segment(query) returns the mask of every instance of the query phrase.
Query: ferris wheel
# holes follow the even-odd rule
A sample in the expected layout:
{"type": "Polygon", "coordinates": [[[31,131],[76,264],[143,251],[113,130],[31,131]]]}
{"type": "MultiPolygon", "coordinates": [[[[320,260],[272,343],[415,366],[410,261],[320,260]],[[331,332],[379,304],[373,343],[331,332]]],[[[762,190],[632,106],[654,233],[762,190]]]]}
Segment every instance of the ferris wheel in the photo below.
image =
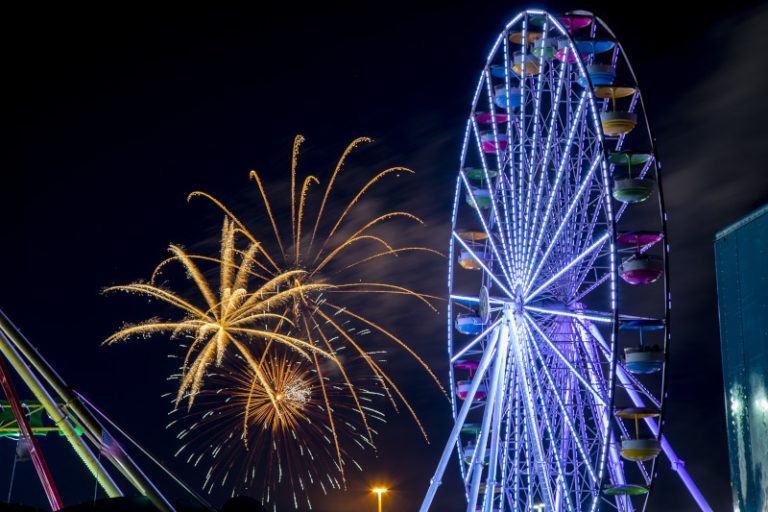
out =
{"type": "MultiPolygon", "coordinates": [[[[468,118],[456,184],[450,245],[448,325],[447,335],[454,427],[420,511],[428,511],[452,456],[457,455],[469,512],[645,510],[655,477],[657,458],[663,450],[674,464],[680,462],[662,435],[670,320],[668,244],[659,163],[637,80],[621,45],[605,23],[591,13],[576,11],[558,17],[539,10],[526,10],[510,21],[495,41],[480,75],[468,118]]],[[[710,510],[683,468],[676,468],[703,510],[710,510]]]]}

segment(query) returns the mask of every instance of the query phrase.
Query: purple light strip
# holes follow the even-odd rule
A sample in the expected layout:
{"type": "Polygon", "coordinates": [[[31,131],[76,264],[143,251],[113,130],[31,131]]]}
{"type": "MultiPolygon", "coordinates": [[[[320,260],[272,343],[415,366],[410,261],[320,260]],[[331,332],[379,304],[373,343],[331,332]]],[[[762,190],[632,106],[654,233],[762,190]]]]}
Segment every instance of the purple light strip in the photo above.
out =
{"type": "Polygon", "coordinates": [[[526,296],[525,302],[527,303],[544,290],[572,267],[597,248],[601,246],[608,237],[608,232],[602,236],[594,243],[579,255],[575,257],[572,261],[567,264],[559,271],[546,281],[538,288],[526,296]]]}
{"type": "Polygon", "coordinates": [[[525,312],[524,316],[537,332],[540,336],[560,359],[571,371],[590,393],[604,406],[607,404],[606,399],[596,390],[592,386],[586,379],[573,365],[557,347],[546,335],[539,327],[529,315],[525,312]]]}
{"type": "MultiPolygon", "coordinates": [[[[582,443],[570,417],[572,411],[568,411],[559,392],[558,387],[555,383],[553,378],[548,369],[537,343],[531,343],[530,345],[535,350],[537,358],[542,362],[542,368],[553,394],[562,413],[563,418],[572,434],[577,445],[578,451],[587,467],[590,476],[594,484],[598,484],[598,481],[582,443]]],[[[533,335],[527,322],[524,325],[531,339],[533,339],[533,335]]],[[[532,353],[530,357],[532,363],[534,359],[532,353]]]]}

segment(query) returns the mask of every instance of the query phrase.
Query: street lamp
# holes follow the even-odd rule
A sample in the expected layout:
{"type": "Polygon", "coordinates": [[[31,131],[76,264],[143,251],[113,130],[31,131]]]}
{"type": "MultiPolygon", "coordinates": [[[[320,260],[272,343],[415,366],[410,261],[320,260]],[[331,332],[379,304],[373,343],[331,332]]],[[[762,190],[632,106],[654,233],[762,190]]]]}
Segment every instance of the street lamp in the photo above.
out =
{"type": "Polygon", "coordinates": [[[388,491],[389,490],[383,487],[376,487],[370,490],[372,491],[372,492],[377,494],[378,504],[378,512],[382,512],[382,495],[388,491]]]}

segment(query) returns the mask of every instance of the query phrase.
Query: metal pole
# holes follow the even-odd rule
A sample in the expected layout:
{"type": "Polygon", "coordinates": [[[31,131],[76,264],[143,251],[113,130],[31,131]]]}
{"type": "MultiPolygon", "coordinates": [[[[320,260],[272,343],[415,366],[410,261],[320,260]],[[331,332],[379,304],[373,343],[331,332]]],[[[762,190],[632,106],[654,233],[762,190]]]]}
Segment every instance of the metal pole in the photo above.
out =
{"type": "Polygon", "coordinates": [[[379,492],[378,495],[378,512],[382,512],[382,492],[379,492]]]}
{"type": "Polygon", "coordinates": [[[486,492],[483,508],[484,512],[492,512],[493,508],[493,503],[495,499],[496,479],[498,468],[499,448],[503,415],[504,404],[507,388],[509,381],[507,377],[507,368],[508,344],[503,340],[508,340],[509,334],[502,331],[502,342],[500,350],[503,354],[501,359],[497,358],[499,362],[503,362],[499,371],[498,394],[496,398],[493,423],[493,431],[492,435],[487,488],[492,485],[493,487],[491,492],[486,492]]]}
{"type": "Polygon", "coordinates": [[[24,412],[9,371],[2,357],[0,357],[0,383],[6,395],[14,415],[21,435],[20,437],[30,443],[29,450],[36,471],[40,481],[52,510],[56,511],[63,508],[63,504],[34,433],[24,412]]]}
{"type": "Polygon", "coordinates": [[[3,331],[0,335],[0,351],[14,368],[26,385],[35,396],[86,466],[109,497],[119,497],[123,494],[90,449],[78,435],[66,416],[38,379],[30,370],[3,331]]]}
{"type": "MultiPolygon", "coordinates": [[[[499,390],[500,375],[505,365],[506,352],[509,328],[506,318],[500,329],[500,340],[494,364],[493,374],[478,442],[477,442],[473,459],[474,465],[471,484],[466,512],[475,512],[478,496],[480,481],[482,477],[485,454],[487,447],[493,417],[496,407],[496,401],[500,395],[499,390]]],[[[491,482],[486,480],[486,495],[494,490],[488,488],[491,482]]],[[[489,465],[496,462],[489,460],[489,465]]],[[[501,400],[503,400],[503,394],[501,394],[501,400]]]]}
{"type": "MultiPolygon", "coordinates": [[[[81,403],[62,379],[50,366],[31,345],[5,314],[0,309],[0,328],[20,352],[48,383],[64,402],[66,407],[73,412],[82,426],[96,437],[98,441],[103,439],[104,432],[101,426],[92,414],[81,403]]],[[[108,452],[106,455],[113,464],[131,483],[138,491],[144,495],[162,512],[170,512],[174,510],[170,504],[130,459],[123,461],[108,452]]]]}
{"type": "Polygon", "coordinates": [[[472,381],[467,396],[457,417],[452,431],[444,449],[442,455],[423,502],[420,508],[420,512],[427,512],[436,493],[437,489],[442,482],[441,480],[451,455],[467,416],[474,397],[484,375],[488,368],[499,338],[499,327],[491,333],[491,340],[489,344],[486,348],[478,368],[472,381]]]}
{"type": "MultiPolygon", "coordinates": [[[[711,508],[691,477],[685,468],[685,462],[679,458],[666,438],[662,434],[661,439],[662,449],[671,464],[671,469],[676,472],[699,507],[704,512],[713,512],[711,508]]],[[[617,375],[630,398],[637,407],[645,407],[645,403],[641,396],[634,390],[625,369],[621,365],[617,365],[617,375]]],[[[599,331],[591,322],[584,321],[584,325],[586,325],[592,335],[605,346],[608,346],[599,331]]],[[[654,435],[658,435],[659,430],[657,422],[652,418],[645,418],[644,420],[654,435]]]]}

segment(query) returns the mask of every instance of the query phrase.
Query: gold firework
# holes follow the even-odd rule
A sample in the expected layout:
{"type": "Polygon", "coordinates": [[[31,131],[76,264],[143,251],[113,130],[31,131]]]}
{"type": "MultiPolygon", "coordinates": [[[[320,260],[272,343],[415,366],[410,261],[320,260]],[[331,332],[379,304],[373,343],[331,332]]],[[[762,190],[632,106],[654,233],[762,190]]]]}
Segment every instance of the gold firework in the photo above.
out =
{"type": "Polygon", "coordinates": [[[187,392],[189,407],[199,392],[208,367],[213,363],[220,366],[228,347],[232,345],[253,368],[256,376],[265,388],[270,401],[277,404],[258,363],[247,346],[257,341],[276,342],[289,347],[308,359],[317,360],[317,353],[328,359],[334,357],[318,346],[296,337],[283,334],[266,326],[276,323],[291,322],[286,316],[270,312],[303,293],[316,292],[329,288],[326,284],[312,283],[292,285],[305,271],[298,269],[273,276],[262,283],[255,291],[249,292],[248,287],[251,278],[264,278],[253,270],[261,245],[252,242],[244,251],[237,250],[235,242],[236,229],[229,220],[224,219],[219,258],[215,258],[188,254],[182,247],[170,245],[171,257],[158,266],[150,283],[138,283],[107,288],[105,292],[120,291],[143,295],[169,304],[184,314],[184,318],[176,321],[150,320],[142,323],[127,325],[105,340],[106,345],[137,336],[148,336],[169,332],[173,337],[190,336],[193,340],[189,346],[182,367],[182,377],[176,398],[177,406],[187,392]],[[153,284],[158,273],[164,266],[173,261],[180,263],[187,275],[195,284],[203,305],[197,305],[166,288],[153,284]],[[217,263],[219,267],[219,285],[216,293],[195,260],[217,263]]]}
{"type": "MultiPolygon", "coordinates": [[[[223,365],[212,371],[189,417],[195,420],[176,435],[183,444],[176,454],[191,463],[207,465],[208,469],[203,487],[210,493],[216,485],[230,483],[236,491],[247,490],[263,478],[266,483],[263,493],[265,501],[270,501],[280,486],[289,487],[296,509],[303,498],[311,510],[312,504],[305,490],[311,485],[318,485],[325,494],[329,488],[341,489],[340,470],[335,464],[329,467],[326,461],[336,461],[335,445],[330,436],[326,404],[329,400],[333,405],[333,412],[342,436],[359,448],[373,447],[365,431],[359,428],[359,415],[344,382],[333,378],[323,377],[324,386],[315,367],[304,359],[280,347],[273,347],[261,362],[261,372],[271,387],[265,387],[252,366],[237,353],[227,355],[223,365]]],[[[366,411],[369,416],[383,422],[384,414],[369,405],[382,394],[365,388],[361,382],[356,382],[357,391],[367,404],[366,411]]],[[[361,468],[350,453],[343,449],[344,463],[361,468]]]]}
{"type": "MultiPolygon", "coordinates": [[[[431,302],[437,298],[395,284],[364,279],[366,265],[388,257],[397,258],[405,253],[424,252],[443,256],[438,251],[425,247],[396,247],[374,229],[398,219],[423,225],[422,219],[406,211],[391,211],[362,222],[351,213],[373,186],[385,178],[414,172],[406,167],[392,167],[376,173],[358,190],[333,221],[326,225],[323,221],[336,183],[347,157],[359,144],[372,142],[370,138],[360,137],[348,145],[331,174],[309,232],[304,227],[310,186],[320,184],[317,177],[309,175],[297,188],[297,166],[299,149],[304,137],[298,136],[294,140],[291,173],[290,217],[291,221],[289,244],[284,240],[269,198],[259,174],[252,170],[249,175],[255,182],[276,242],[275,252],[271,252],[223,202],[204,192],[194,192],[188,197],[203,197],[217,205],[251,244],[260,247],[254,255],[259,272],[268,280],[299,270],[303,272],[292,275],[291,284],[297,292],[290,295],[280,313],[285,322],[301,332],[306,339],[329,353],[354,403],[369,442],[374,442],[366,411],[344,365],[338,357],[338,350],[349,347],[362,360],[395,408],[401,402],[411,414],[425,438],[426,434],[414,410],[400,389],[364,346],[360,335],[345,327],[348,320],[354,322],[366,331],[377,333],[408,353],[418,361],[447,396],[439,380],[423,359],[399,337],[350,306],[355,304],[343,299],[354,294],[375,294],[411,297],[437,312],[431,302]],[[350,262],[338,262],[353,247],[369,247],[367,254],[350,262]],[[322,285],[326,288],[319,289],[312,286],[322,285]]],[[[321,391],[326,400],[325,409],[336,452],[337,464],[344,482],[344,465],[332,408],[322,373],[318,350],[310,354],[318,374],[321,391]]]]}
{"type": "MultiPolygon", "coordinates": [[[[189,439],[178,452],[188,450],[190,462],[199,463],[205,452],[213,457],[205,482],[210,492],[215,474],[220,485],[233,481],[241,490],[254,480],[254,464],[247,462],[250,471],[231,473],[237,455],[251,461],[267,453],[280,481],[285,474],[290,479],[296,507],[298,488],[303,494],[312,482],[339,488],[345,487],[345,471],[351,464],[357,466],[345,443],[374,447],[371,419],[384,420],[372,405],[375,394],[386,397],[396,409],[400,403],[408,410],[426,439],[426,434],[414,410],[399,387],[386,372],[364,336],[369,333],[394,344],[417,360],[448,397],[432,369],[403,340],[358,309],[359,302],[349,301],[360,294],[375,297],[410,297],[436,312],[432,302],[438,298],[393,283],[365,278],[371,264],[419,252],[443,255],[429,247],[396,247],[378,228],[397,220],[421,224],[422,220],[407,211],[392,211],[370,218],[361,218],[360,205],[373,186],[389,177],[414,173],[410,169],[395,166],[374,174],[327,223],[334,202],[333,191],[349,153],[360,144],[370,142],[369,138],[357,138],[346,148],[326,184],[313,219],[306,224],[310,188],[321,184],[315,176],[307,176],[297,188],[297,159],[302,136],[295,137],[291,171],[290,238],[283,239],[267,193],[258,172],[250,171],[274,235],[274,248],[262,242],[221,201],[201,191],[189,196],[208,198],[225,213],[218,257],[190,254],[178,246],[170,246],[171,257],[159,264],[148,283],[136,283],[106,289],[141,294],[171,305],[183,315],[182,319],[166,321],[153,320],[126,326],[105,341],[109,344],[135,336],[165,334],[188,344],[182,364],[176,406],[187,396],[188,417],[204,411],[192,425],[181,432],[180,439],[194,431],[205,446],[196,451],[189,439]],[[200,295],[191,300],[158,284],[160,274],[172,263],[179,264],[200,295]],[[329,458],[335,470],[320,479],[318,457],[329,458]],[[207,280],[205,265],[218,269],[218,284],[207,280]],[[375,383],[382,392],[363,388],[359,382],[375,383]],[[189,413],[197,396],[206,398],[189,413]],[[211,440],[216,429],[220,435],[215,443],[211,440]]],[[[267,502],[275,488],[274,476],[266,475],[267,502]]]]}

